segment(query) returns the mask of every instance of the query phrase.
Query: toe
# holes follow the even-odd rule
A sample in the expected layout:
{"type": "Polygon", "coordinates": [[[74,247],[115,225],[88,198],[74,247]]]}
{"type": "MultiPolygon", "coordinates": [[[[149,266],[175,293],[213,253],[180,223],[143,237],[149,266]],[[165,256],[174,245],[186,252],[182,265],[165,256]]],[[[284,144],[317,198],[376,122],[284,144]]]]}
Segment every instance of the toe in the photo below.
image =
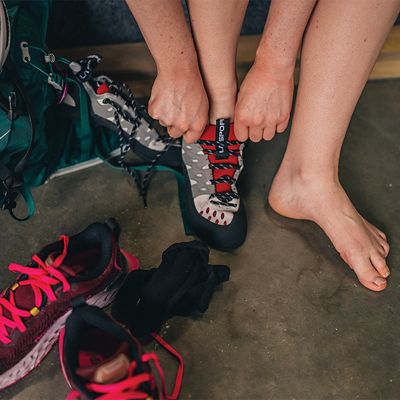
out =
{"type": "Polygon", "coordinates": [[[374,235],[374,246],[376,250],[381,256],[385,258],[388,256],[390,249],[390,247],[388,243],[378,235],[374,235]]]}
{"type": "Polygon", "coordinates": [[[379,242],[384,251],[384,257],[386,258],[388,256],[390,249],[390,247],[387,241],[382,239],[379,242]]]}
{"type": "Polygon", "coordinates": [[[377,252],[373,254],[372,254],[370,258],[370,260],[375,269],[376,269],[383,278],[387,278],[389,276],[390,272],[389,268],[384,257],[383,257],[377,252]]]}
{"type": "Polygon", "coordinates": [[[381,291],[385,289],[387,284],[386,280],[380,275],[374,267],[370,260],[368,256],[360,256],[355,262],[350,265],[356,273],[359,280],[364,286],[373,291],[381,291]]]}
{"type": "Polygon", "coordinates": [[[378,234],[383,240],[387,242],[387,237],[384,232],[383,232],[377,228],[376,229],[376,230],[378,234]]]}
{"type": "Polygon", "coordinates": [[[387,237],[384,232],[383,232],[374,225],[366,221],[369,228],[380,238],[387,242],[387,237]]]}

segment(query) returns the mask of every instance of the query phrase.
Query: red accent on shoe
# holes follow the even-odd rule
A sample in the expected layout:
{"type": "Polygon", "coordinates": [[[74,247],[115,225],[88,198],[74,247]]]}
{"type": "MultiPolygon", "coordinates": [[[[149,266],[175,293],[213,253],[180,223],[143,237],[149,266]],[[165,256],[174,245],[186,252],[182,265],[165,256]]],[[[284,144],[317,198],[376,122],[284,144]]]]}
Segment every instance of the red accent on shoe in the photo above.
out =
{"type": "MultiPolygon", "coordinates": [[[[50,303],[58,300],[55,291],[57,286],[62,284],[62,292],[66,293],[70,290],[71,286],[66,277],[59,269],[67,255],[69,239],[67,236],[61,236],[64,246],[62,252],[49,266],[36,255],[32,259],[37,265],[37,267],[29,267],[16,264],[11,264],[8,269],[12,272],[20,273],[25,279],[18,279],[8,292],[5,293],[0,299],[0,342],[7,344],[11,343],[10,333],[8,329],[17,329],[23,333],[27,329],[26,324],[22,319],[32,318],[32,311],[35,307],[39,314],[43,299],[44,294],[50,303]],[[27,301],[33,301],[30,305],[25,301],[24,308],[18,305],[17,298],[17,294],[22,288],[23,294],[28,297],[27,301]],[[25,287],[30,289],[24,289],[25,287]]],[[[24,298],[19,292],[18,299],[24,298]]]]}
{"type": "MultiPolygon", "coordinates": [[[[140,266],[139,259],[126,251],[124,249],[120,248],[120,251],[121,253],[125,258],[127,262],[127,267],[129,272],[139,269],[140,266]]],[[[117,265],[118,265],[116,261],[115,263],[117,265]]]]}
{"type": "Polygon", "coordinates": [[[110,304],[117,288],[121,284],[129,269],[138,269],[138,259],[121,250],[124,260],[119,267],[116,261],[120,252],[117,239],[108,237],[109,229],[102,224],[93,224],[83,232],[70,237],[62,236],[60,240],[47,246],[32,258],[32,262],[27,265],[10,264],[10,270],[19,274],[13,283],[0,294],[0,390],[13,384],[22,378],[38,365],[51,349],[64,322],[63,318],[71,309],[71,304],[74,299],[83,299],[103,307],[110,304]],[[112,240],[109,247],[102,244],[112,240]],[[81,248],[75,245],[81,242],[81,248]],[[96,238],[94,242],[89,238],[96,238]]]}
{"type": "MultiPolygon", "coordinates": [[[[109,336],[111,328],[104,332],[96,326],[93,330],[89,325],[89,332],[87,337],[80,336],[78,348],[74,347],[68,347],[69,339],[67,335],[68,329],[62,331],[60,335],[59,346],[60,361],[63,373],[69,385],[74,390],[68,395],[67,400],[77,400],[87,398],[85,394],[81,393],[81,386],[95,398],[99,400],[125,400],[156,398],[160,400],[177,400],[180,394],[184,372],[184,361],[182,356],[158,334],[154,332],[150,334],[157,343],[178,361],[178,365],[173,388],[171,394],[168,394],[165,376],[157,355],[153,353],[144,353],[138,341],[133,336],[125,336],[125,339],[115,341],[109,336]],[[78,367],[72,372],[71,368],[65,355],[65,351],[72,351],[91,353],[86,357],[79,356],[78,367]],[[98,365],[91,357],[102,360],[98,365]],[[88,337],[93,337],[93,341],[87,342],[88,337]]],[[[114,332],[124,327],[118,325],[110,319],[108,324],[115,324],[114,332]]],[[[102,323],[104,327],[107,320],[103,319],[102,323]]],[[[94,322],[96,319],[96,314],[94,314],[94,322]]]]}
{"type": "MultiPolygon", "coordinates": [[[[239,161],[237,155],[230,155],[227,159],[221,160],[217,159],[215,154],[209,154],[208,157],[210,164],[231,164],[238,165],[239,161]]],[[[200,139],[215,142],[216,140],[216,125],[209,124],[206,127],[200,139]]],[[[212,171],[214,179],[218,179],[222,176],[227,176],[234,177],[236,170],[234,169],[225,169],[221,170],[215,169],[212,171]]],[[[231,185],[226,183],[220,183],[216,185],[216,192],[219,193],[227,192],[231,190],[231,185]]],[[[228,141],[236,141],[237,139],[234,133],[234,124],[231,122],[228,137],[228,141]]],[[[240,150],[240,144],[236,145],[228,146],[229,150],[240,150]]],[[[215,146],[209,146],[203,145],[202,147],[205,149],[215,149],[215,146]]]]}
{"type": "Polygon", "coordinates": [[[103,83],[97,88],[96,93],[99,95],[106,93],[110,92],[109,91],[109,88],[106,82],[103,83]]]}

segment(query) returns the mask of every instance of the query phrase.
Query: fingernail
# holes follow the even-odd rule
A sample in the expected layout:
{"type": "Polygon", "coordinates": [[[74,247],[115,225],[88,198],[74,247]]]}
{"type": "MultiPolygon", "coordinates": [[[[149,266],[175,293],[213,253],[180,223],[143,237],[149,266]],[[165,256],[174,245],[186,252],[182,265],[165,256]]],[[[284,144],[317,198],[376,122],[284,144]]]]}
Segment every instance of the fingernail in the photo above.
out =
{"type": "Polygon", "coordinates": [[[374,282],[377,286],[381,286],[385,284],[386,282],[386,280],[385,279],[381,277],[377,277],[374,282]]]}

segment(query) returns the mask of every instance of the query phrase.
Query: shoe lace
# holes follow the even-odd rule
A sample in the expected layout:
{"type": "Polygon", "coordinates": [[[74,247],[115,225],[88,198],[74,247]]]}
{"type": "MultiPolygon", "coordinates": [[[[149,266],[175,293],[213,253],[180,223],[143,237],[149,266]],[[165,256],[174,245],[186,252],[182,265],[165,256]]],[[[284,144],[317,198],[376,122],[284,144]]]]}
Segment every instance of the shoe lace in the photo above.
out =
{"type": "MultiPolygon", "coordinates": [[[[102,384],[90,383],[86,384],[86,389],[92,393],[100,395],[95,400],[126,400],[153,399],[143,388],[143,385],[148,385],[153,391],[156,386],[156,381],[154,375],[149,372],[144,372],[135,375],[137,367],[137,362],[133,361],[130,366],[128,372],[128,376],[126,379],[116,383],[110,384],[102,384]]],[[[147,353],[142,356],[142,362],[145,363],[153,362],[158,372],[161,383],[161,387],[157,398],[160,400],[167,400],[172,399],[166,393],[166,388],[165,377],[156,354],[152,353],[147,353]]],[[[66,400],[77,400],[81,398],[79,391],[74,390],[68,395],[66,400]]]]}
{"type": "Polygon", "coordinates": [[[67,254],[69,239],[67,236],[61,236],[59,240],[63,240],[64,246],[63,252],[49,266],[35,254],[32,258],[32,262],[36,265],[31,267],[17,264],[10,264],[9,270],[21,274],[15,283],[0,296],[0,342],[7,344],[12,343],[9,334],[9,330],[17,329],[21,332],[26,332],[26,326],[23,320],[36,315],[40,312],[40,308],[42,304],[44,294],[50,302],[58,300],[53,290],[56,285],[62,284],[63,292],[70,291],[70,285],[66,278],[58,268],[61,265],[67,254]],[[15,302],[14,290],[20,286],[30,286],[33,291],[35,299],[35,306],[30,311],[19,308],[15,302]],[[9,314],[8,318],[3,314],[6,309],[9,314]]]}
{"type": "MultiPolygon", "coordinates": [[[[209,157],[209,166],[211,170],[240,170],[239,158],[241,157],[240,148],[241,142],[234,140],[226,141],[226,151],[229,156],[235,156],[237,163],[218,163],[216,159],[213,162],[209,157]]],[[[215,192],[210,195],[210,202],[214,204],[226,207],[236,207],[236,204],[231,202],[239,198],[238,194],[231,190],[222,192],[215,192]]],[[[202,146],[204,154],[217,156],[216,142],[201,139],[197,142],[202,146]]],[[[215,186],[218,184],[227,184],[231,185],[236,183],[236,179],[228,175],[223,175],[218,178],[209,180],[215,186]]]]}
{"type": "MultiPolygon", "coordinates": [[[[104,99],[103,102],[110,105],[114,108],[114,122],[117,127],[117,131],[119,139],[120,154],[118,161],[119,165],[126,173],[130,175],[139,191],[139,195],[143,198],[144,206],[147,207],[147,194],[152,174],[161,156],[168,151],[173,142],[172,138],[161,136],[157,131],[158,137],[157,141],[161,141],[166,145],[162,151],[158,152],[148,166],[142,178],[138,172],[129,167],[125,160],[126,155],[130,149],[134,149],[134,142],[136,131],[141,125],[146,107],[137,103],[131,90],[125,83],[117,82],[113,82],[108,86],[114,93],[124,99],[125,103],[123,108],[119,104],[108,98],[104,99]],[[132,130],[129,134],[123,130],[121,124],[121,117],[133,125],[132,130]],[[134,117],[124,109],[125,108],[132,108],[137,116],[134,117]]],[[[149,129],[153,129],[153,123],[149,123],[149,129]]]]}

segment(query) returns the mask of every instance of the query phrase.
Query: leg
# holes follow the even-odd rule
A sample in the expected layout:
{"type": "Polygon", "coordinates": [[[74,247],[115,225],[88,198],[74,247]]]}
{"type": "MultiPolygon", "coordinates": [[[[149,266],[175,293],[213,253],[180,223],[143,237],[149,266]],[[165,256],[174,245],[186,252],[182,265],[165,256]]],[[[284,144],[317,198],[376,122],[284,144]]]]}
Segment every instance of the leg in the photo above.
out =
{"type": "Polygon", "coordinates": [[[191,22],[202,74],[210,104],[210,123],[215,123],[216,118],[229,118],[233,119],[237,88],[236,65],[236,56],[237,44],[243,20],[247,6],[249,0],[226,0],[222,1],[208,0],[188,0],[191,22]]]}
{"type": "Polygon", "coordinates": [[[210,104],[209,123],[198,142],[190,145],[182,144],[182,156],[186,181],[186,201],[186,212],[191,229],[211,246],[224,251],[231,251],[242,244],[246,236],[246,216],[236,188],[236,182],[243,166],[242,157],[242,145],[236,141],[232,124],[237,91],[236,74],[236,49],[242,23],[248,0],[188,0],[193,33],[201,71],[210,104]],[[217,128],[216,119],[221,119],[217,128]]]}
{"type": "Polygon", "coordinates": [[[305,36],[302,54],[300,81],[291,135],[284,159],[272,186],[269,198],[270,204],[277,212],[289,217],[312,220],[321,226],[345,261],[356,273],[361,283],[372,290],[379,291],[386,287],[386,277],[390,274],[385,259],[389,250],[385,235],[369,223],[357,212],[339,183],[338,170],[340,151],[349,122],[372,67],[398,12],[400,4],[399,0],[366,0],[362,2],[343,0],[319,0],[305,36]]]}

